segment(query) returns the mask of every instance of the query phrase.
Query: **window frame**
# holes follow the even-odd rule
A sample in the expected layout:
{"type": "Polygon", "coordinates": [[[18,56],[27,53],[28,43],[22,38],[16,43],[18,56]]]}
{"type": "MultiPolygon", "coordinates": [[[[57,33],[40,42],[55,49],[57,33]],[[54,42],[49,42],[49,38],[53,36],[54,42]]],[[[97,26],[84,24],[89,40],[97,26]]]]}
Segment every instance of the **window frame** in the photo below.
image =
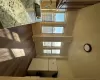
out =
{"type": "Polygon", "coordinates": [[[43,41],[45,42],[42,42],[43,47],[49,47],[61,48],[62,47],[62,43],[63,42],[49,42],[43,41]],[[59,46],[53,46],[53,43],[60,43],[61,45],[59,46]],[[45,46],[44,44],[46,43],[50,43],[51,45],[52,46],[47,46],[49,45],[45,46]]]}
{"type": "Polygon", "coordinates": [[[43,53],[49,55],[60,55],[61,54],[61,50],[59,49],[43,49],[43,53]],[[52,54],[53,50],[56,50],[54,51],[59,50],[59,53],[53,53],[52,54]],[[45,50],[50,50],[50,53],[44,53],[45,50]]]}
{"type": "Polygon", "coordinates": [[[46,54],[52,54],[52,50],[50,49],[43,49],[43,53],[46,54]],[[50,51],[50,53],[45,53],[45,51],[50,51]]]}
{"type": "Polygon", "coordinates": [[[45,22],[65,22],[66,20],[66,13],[61,11],[59,12],[60,11],[56,12],[42,12],[42,21],[45,22]],[[64,14],[64,21],[56,21],[56,15],[57,13],[64,14]],[[52,19],[51,17],[52,20],[48,20],[48,19],[46,21],[46,16],[48,18],[47,15],[48,17],[51,13],[52,17],[51,15],[52,19]],[[44,18],[45,18],[45,19],[44,20],[44,18]]]}
{"type": "Polygon", "coordinates": [[[64,27],[63,26],[42,26],[41,34],[42,33],[43,34],[64,34],[64,27]],[[51,30],[53,31],[50,32],[43,32],[43,28],[51,28],[49,27],[53,28],[51,30]],[[56,33],[55,33],[54,28],[62,28],[62,32],[56,33]]]}

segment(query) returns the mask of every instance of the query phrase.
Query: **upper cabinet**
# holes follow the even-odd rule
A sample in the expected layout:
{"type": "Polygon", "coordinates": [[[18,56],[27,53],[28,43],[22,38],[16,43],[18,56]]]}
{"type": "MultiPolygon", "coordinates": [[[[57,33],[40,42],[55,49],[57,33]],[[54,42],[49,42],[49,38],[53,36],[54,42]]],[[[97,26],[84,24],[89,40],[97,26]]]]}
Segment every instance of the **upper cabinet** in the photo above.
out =
{"type": "Polygon", "coordinates": [[[59,9],[80,9],[90,5],[92,5],[100,2],[100,0],[57,0],[56,3],[56,8],[59,9]]]}

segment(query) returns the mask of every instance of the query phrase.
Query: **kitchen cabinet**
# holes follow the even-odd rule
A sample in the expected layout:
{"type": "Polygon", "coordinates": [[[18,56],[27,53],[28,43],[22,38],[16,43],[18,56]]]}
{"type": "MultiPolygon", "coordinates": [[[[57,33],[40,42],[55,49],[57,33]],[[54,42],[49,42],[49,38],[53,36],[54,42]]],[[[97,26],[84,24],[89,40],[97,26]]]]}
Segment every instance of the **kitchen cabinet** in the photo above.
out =
{"type": "Polygon", "coordinates": [[[53,77],[57,76],[58,71],[57,68],[56,59],[44,59],[40,58],[36,58],[32,60],[27,72],[29,76],[35,76],[48,77],[53,77]]]}
{"type": "Polygon", "coordinates": [[[57,71],[57,66],[56,59],[49,59],[49,71],[57,71]]]}

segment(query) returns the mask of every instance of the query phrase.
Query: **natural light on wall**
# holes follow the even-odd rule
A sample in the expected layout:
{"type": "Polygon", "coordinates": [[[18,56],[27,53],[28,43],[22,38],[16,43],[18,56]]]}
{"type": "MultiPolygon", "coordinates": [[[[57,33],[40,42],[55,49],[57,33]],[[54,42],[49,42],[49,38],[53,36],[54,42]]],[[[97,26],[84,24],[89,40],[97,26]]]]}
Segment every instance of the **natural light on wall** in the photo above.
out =
{"type": "Polygon", "coordinates": [[[15,57],[20,57],[25,56],[25,53],[23,49],[11,49],[11,50],[13,53],[15,57]]]}
{"type": "Polygon", "coordinates": [[[6,37],[5,33],[3,29],[0,29],[0,37],[6,37]]]}
{"type": "Polygon", "coordinates": [[[12,32],[13,38],[14,36],[15,41],[21,42],[21,41],[18,34],[14,32],[12,32]]]}
{"type": "Polygon", "coordinates": [[[56,33],[60,34],[64,33],[64,31],[63,27],[56,27],[46,26],[42,26],[42,33],[56,33]]]}
{"type": "Polygon", "coordinates": [[[4,31],[7,38],[13,40],[12,36],[10,32],[7,28],[4,28],[4,31]]]}
{"type": "Polygon", "coordinates": [[[12,58],[11,54],[9,50],[10,49],[4,48],[0,48],[0,62],[7,61],[7,60],[11,60],[12,58]]]}
{"type": "Polygon", "coordinates": [[[25,54],[24,49],[14,49],[4,48],[0,48],[0,62],[1,62],[13,59],[13,58],[25,56],[25,54]]]}

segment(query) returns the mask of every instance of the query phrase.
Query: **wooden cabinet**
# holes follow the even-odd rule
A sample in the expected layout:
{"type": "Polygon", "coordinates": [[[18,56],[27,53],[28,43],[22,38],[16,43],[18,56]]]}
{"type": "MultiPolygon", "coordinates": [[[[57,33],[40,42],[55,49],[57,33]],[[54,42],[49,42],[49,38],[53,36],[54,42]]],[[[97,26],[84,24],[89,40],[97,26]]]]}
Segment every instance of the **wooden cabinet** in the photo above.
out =
{"type": "Polygon", "coordinates": [[[31,62],[27,72],[29,76],[36,76],[40,75],[40,72],[43,72],[48,71],[48,59],[34,58],[31,62]]]}

